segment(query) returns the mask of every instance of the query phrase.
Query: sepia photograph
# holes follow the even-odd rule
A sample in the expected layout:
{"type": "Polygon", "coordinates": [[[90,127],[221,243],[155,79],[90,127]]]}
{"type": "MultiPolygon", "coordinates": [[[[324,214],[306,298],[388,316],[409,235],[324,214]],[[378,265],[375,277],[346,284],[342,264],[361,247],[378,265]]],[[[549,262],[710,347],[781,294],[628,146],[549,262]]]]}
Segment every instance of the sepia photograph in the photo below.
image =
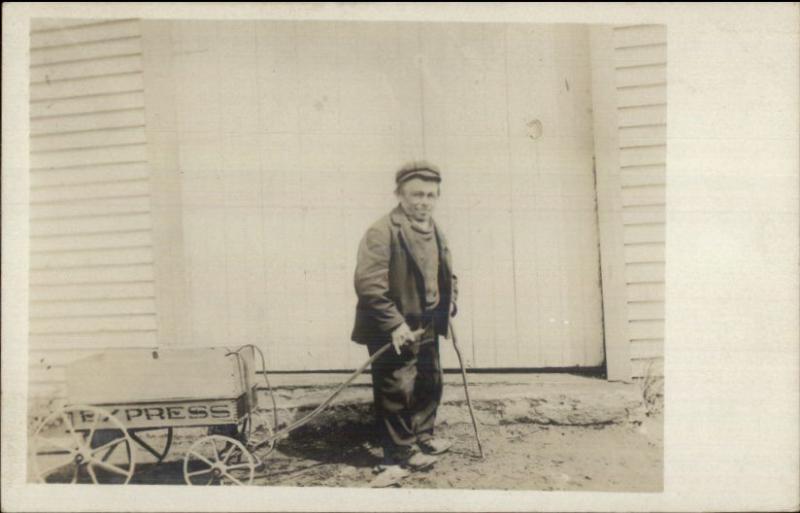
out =
{"type": "Polygon", "coordinates": [[[33,3],[3,3],[2,36],[1,332],[0,509],[11,512],[78,511],[554,511],[587,512],[797,511],[800,501],[800,8],[797,3],[396,3],[346,2],[33,3]]]}
{"type": "Polygon", "coordinates": [[[30,185],[29,480],[50,483],[462,488],[623,491],[662,490],[667,40],[664,25],[81,19],[39,19],[30,24],[30,185]]]}

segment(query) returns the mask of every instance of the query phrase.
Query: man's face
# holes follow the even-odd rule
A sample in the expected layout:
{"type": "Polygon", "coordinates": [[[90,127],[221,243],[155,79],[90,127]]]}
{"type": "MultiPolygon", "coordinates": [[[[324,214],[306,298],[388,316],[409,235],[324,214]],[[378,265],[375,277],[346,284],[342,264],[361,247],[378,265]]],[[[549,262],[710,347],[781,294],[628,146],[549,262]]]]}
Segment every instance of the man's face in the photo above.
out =
{"type": "Polygon", "coordinates": [[[398,193],[398,197],[405,212],[415,220],[421,222],[427,222],[431,217],[439,196],[439,182],[423,180],[419,178],[413,178],[402,184],[398,193]]]}

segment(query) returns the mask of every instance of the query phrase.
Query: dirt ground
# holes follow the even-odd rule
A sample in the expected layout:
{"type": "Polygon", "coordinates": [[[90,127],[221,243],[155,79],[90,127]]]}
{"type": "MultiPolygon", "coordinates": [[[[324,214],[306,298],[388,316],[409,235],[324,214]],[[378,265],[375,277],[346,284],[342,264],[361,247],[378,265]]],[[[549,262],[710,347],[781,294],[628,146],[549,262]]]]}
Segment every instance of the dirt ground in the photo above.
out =
{"type": "MultiPolygon", "coordinates": [[[[529,424],[483,426],[481,433],[485,455],[484,461],[478,459],[471,426],[467,424],[444,426],[437,433],[455,441],[451,451],[439,457],[437,464],[429,471],[414,473],[402,483],[402,487],[419,488],[516,489],[521,490],[578,490],[656,492],[662,490],[663,456],[663,418],[659,416],[646,418],[642,424],[602,425],[584,427],[529,424]]],[[[365,424],[327,429],[319,426],[297,430],[265,458],[266,465],[257,472],[253,484],[271,486],[312,486],[365,487],[373,477],[373,468],[379,461],[371,430],[365,424]]],[[[183,484],[180,462],[138,466],[133,482],[143,483],[183,484]]],[[[172,449],[180,452],[181,440],[172,449]]],[[[266,449],[256,453],[263,458],[266,449]]]]}

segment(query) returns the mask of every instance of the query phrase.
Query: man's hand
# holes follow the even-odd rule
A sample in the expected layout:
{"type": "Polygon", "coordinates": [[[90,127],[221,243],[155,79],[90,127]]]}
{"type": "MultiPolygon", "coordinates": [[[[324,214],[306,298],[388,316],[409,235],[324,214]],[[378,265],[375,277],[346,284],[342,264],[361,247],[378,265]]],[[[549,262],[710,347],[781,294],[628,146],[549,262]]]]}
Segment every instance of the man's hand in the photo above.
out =
{"type": "Polygon", "coordinates": [[[410,342],[415,342],[424,333],[424,329],[419,329],[413,332],[408,325],[404,322],[392,332],[392,343],[395,350],[398,355],[401,353],[401,348],[410,342]]]}

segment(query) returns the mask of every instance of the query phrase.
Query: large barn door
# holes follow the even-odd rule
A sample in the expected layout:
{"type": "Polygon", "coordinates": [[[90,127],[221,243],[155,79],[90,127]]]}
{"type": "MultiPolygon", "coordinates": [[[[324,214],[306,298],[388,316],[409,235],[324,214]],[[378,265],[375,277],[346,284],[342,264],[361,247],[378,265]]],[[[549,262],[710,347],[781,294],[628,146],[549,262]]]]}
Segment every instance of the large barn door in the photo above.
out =
{"type": "MultiPolygon", "coordinates": [[[[460,314],[455,323],[462,345],[468,349],[472,366],[488,368],[548,368],[601,365],[603,361],[602,315],[595,202],[588,28],[580,26],[530,26],[460,24],[422,31],[425,155],[444,168],[446,179],[440,217],[448,229],[461,286],[460,314]]],[[[444,351],[446,365],[456,365],[451,351],[444,351]]]]}
{"type": "MultiPolygon", "coordinates": [[[[368,226],[394,206],[393,172],[406,161],[424,156],[441,167],[444,174],[443,196],[436,216],[449,236],[461,285],[460,313],[456,323],[470,366],[529,368],[601,365],[603,357],[594,182],[588,29],[580,26],[528,26],[464,24],[241,22],[164,22],[163,58],[157,90],[174,109],[174,116],[164,116],[159,130],[173,134],[179,181],[186,297],[174,302],[185,306],[187,330],[183,338],[191,345],[259,343],[267,352],[270,368],[281,370],[353,369],[366,359],[366,350],[349,341],[356,300],[352,282],[357,245],[368,226]]],[[[453,351],[444,350],[446,366],[455,366],[453,351]]]]}

